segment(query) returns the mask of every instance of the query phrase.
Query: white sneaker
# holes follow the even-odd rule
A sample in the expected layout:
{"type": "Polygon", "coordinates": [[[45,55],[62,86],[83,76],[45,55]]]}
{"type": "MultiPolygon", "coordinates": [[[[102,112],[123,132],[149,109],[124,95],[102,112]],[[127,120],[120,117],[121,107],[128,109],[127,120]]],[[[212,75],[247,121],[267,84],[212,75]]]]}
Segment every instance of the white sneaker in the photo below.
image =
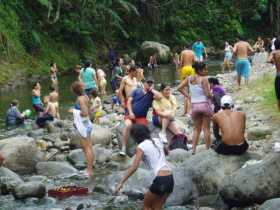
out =
{"type": "Polygon", "coordinates": [[[192,148],[192,144],[187,144],[188,151],[189,150],[193,149],[192,148]]]}
{"type": "Polygon", "coordinates": [[[167,144],[168,142],[167,138],[165,133],[161,132],[159,132],[159,137],[164,144],[167,144]]]}

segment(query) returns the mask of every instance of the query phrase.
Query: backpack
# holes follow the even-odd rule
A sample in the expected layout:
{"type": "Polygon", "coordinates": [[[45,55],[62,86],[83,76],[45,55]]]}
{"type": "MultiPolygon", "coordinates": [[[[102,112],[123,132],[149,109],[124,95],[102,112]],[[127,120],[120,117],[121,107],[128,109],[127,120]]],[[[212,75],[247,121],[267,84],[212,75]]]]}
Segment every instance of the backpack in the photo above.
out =
{"type": "Polygon", "coordinates": [[[169,149],[172,150],[180,148],[186,150],[188,150],[187,146],[188,140],[187,136],[183,134],[176,134],[178,135],[174,135],[171,140],[169,145],[169,149]]]}

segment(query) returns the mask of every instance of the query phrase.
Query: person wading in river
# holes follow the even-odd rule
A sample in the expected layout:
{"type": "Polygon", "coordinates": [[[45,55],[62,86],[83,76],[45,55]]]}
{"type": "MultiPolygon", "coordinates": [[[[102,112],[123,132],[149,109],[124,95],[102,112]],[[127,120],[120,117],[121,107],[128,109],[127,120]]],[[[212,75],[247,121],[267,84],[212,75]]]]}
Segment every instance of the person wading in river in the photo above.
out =
{"type": "Polygon", "coordinates": [[[275,64],[276,68],[275,88],[275,90],[277,101],[278,110],[280,111],[280,37],[279,37],[274,41],[275,50],[270,54],[269,61],[270,62],[274,64],[275,64]]]}
{"type": "Polygon", "coordinates": [[[218,137],[215,142],[211,147],[213,149],[219,154],[230,155],[240,155],[246,152],[249,146],[244,137],[245,132],[246,116],[244,112],[234,111],[232,109],[234,106],[232,98],[228,95],[222,96],[221,103],[222,111],[221,111],[213,115],[213,121],[221,131],[221,136],[218,137]]]}
{"type": "MultiPolygon", "coordinates": [[[[195,60],[195,56],[194,52],[186,47],[181,53],[180,58],[180,68],[178,74],[181,81],[185,80],[186,77],[193,76],[195,75],[195,71],[193,67],[192,66],[195,60]]],[[[187,98],[185,98],[184,103],[184,111],[183,115],[188,114],[190,113],[190,109],[191,105],[190,104],[190,100],[187,98]]]]}
{"type": "Polygon", "coordinates": [[[233,52],[237,58],[235,66],[236,66],[237,76],[238,89],[240,89],[241,81],[241,76],[244,77],[245,81],[245,84],[248,84],[249,79],[249,75],[251,66],[248,57],[249,53],[253,52],[253,50],[251,46],[248,42],[244,41],[242,39],[236,43],[235,44],[233,50],[233,52]]]}
{"type": "Polygon", "coordinates": [[[156,138],[152,139],[150,131],[146,126],[138,124],[134,124],[131,129],[130,134],[134,140],[137,144],[136,153],[135,158],[132,164],[116,189],[116,194],[120,191],[124,184],[128,179],[138,168],[142,159],[148,168],[154,172],[154,179],[152,184],[149,189],[145,194],[144,199],[144,210],[160,210],[165,202],[169,196],[173,192],[174,184],[174,180],[171,169],[168,164],[165,157],[164,148],[164,144],[160,139],[156,138]]]}

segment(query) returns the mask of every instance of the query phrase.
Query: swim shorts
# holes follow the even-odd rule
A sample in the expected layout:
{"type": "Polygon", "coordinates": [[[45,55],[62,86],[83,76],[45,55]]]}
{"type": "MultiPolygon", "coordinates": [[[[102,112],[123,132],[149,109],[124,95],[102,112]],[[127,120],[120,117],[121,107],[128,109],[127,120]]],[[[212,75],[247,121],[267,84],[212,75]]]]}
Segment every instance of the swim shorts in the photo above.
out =
{"type": "Polygon", "coordinates": [[[225,58],[224,59],[228,61],[231,61],[232,57],[232,53],[230,52],[226,52],[225,54],[225,58]]]}
{"type": "Polygon", "coordinates": [[[237,145],[228,145],[222,142],[223,141],[218,141],[218,143],[216,144],[214,144],[210,147],[213,149],[219,154],[228,155],[241,155],[245,153],[249,147],[249,146],[246,140],[245,142],[244,140],[243,144],[237,145]]]}
{"type": "Polygon", "coordinates": [[[251,66],[249,61],[246,57],[245,59],[237,59],[236,64],[236,68],[237,74],[243,77],[247,80],[249,78],[249,74],[251,66]]]}
{"type": "Polygon", "coordinates": [[[152,185],[151,185],[149,190],[153,193],[159,196],[162,196],[167,194],[171,194],[173,192],[174,186],[174,180],[173,175],[168,175],[170,176],[157,176],[153,181],[152,185]]]}
{"type": "Polygon", "coordinates": [[[43,112],[44,110],[42,104],[33,104],[33,108],[34,108],[36,113],[43,112]]]}
{"type": "Polygon", "coordinates": [[[136,119],[132,120],[129,118],[129,114],[127,113],[126,115],[125,113],[124,120],[128,120],[128,119],[132,121],[133,122],[131,123],[137,124],[141,124],[147,126],[148,124],[148,119],[147,121],[146,117],[136,117],[134,118],[136,119]]]}
{"type": "Polygon", "coordinates": [[[276,96],[277,100],[280,100],[280,73],[276,75],[275,82],[275,88],[276,96]]]}
{"type": "Polygon", "coordinates": [[[207,116],[211,117],[212,115],[212,110],[210,104],[207,102],[204,102],[200,103],[192,103],[191,116],[193,120],[197,118],[199,116],[207,116]]]}
{"type": "Polygon", "coordinates": [[[192,66],[185,65],[187,66],[182,67],[180,72],[180,76],[179,76],[181,81],[185,79],[186,77],[193,76],[195,75],[195,71],[192,66]]]}

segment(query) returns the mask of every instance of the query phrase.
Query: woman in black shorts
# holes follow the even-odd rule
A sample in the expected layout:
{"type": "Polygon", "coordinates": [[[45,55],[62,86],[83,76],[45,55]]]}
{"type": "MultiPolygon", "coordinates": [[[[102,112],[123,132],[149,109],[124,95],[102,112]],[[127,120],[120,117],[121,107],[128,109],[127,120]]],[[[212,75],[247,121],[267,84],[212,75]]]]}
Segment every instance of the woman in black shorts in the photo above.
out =
{"type": "Polygon", "coordinates": [[[138,124],[134,124],[131,129],[130,134],[137,144],[136,155],[133,163],[128,170],[126,175],[122,179],[120,183],[117,187],[116,192],[119,192],[123,185],[132,174],[136,171],[142,159],[148,168],[154,172],[155,177],[152,184],[149,189],[145,194],[144,199],[144,210],[152,209],[157,210],[161,209],[161,208],[169,196],[173,191],[174,185],[174,181],[173,177],[172,172],[166,160],[164,150],[164,145],[160,139],[152,139],[149,130],[146,126],[138,124]]]}

